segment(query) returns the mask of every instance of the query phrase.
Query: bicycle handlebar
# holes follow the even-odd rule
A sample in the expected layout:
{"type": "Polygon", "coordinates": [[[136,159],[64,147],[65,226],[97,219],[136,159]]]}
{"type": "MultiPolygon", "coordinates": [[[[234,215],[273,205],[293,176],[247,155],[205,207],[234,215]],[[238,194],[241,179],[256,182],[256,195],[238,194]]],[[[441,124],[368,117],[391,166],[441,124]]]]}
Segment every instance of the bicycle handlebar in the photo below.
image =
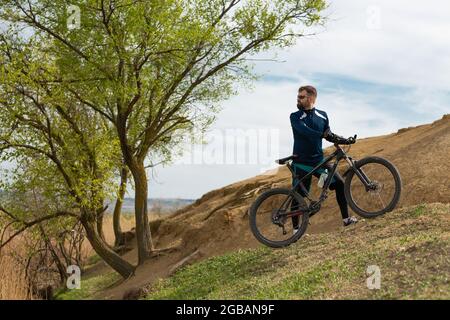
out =
{"type": "Polygon", "coordinates": [[[336,147],[341,144],[344,145],[350,145],[356,143],[357,134],[356,136],[356,134],[352,137],[350,137],[346,139],[344,137],[344,140],[346,140],[346,143],[342,142],[344,141],[336,142],[334,144],[336,147]]]}
{"type": "Polygon", "coordinates": [[[357,135],[355,134],[354,136],[349,138],[349,141],[351,138],[351,141],[352,139],[351,144],[354,144],[356,141],[357,135]]]}

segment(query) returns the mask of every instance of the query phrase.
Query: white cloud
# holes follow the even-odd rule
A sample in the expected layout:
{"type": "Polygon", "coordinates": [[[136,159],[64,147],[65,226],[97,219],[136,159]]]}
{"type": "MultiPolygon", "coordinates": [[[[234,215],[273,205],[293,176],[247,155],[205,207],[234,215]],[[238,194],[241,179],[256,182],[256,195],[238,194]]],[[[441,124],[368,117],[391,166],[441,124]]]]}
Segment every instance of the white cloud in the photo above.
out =
{"type": "MultiPolygon", "coordinates": [[[[329,9],[330,19],[325,29],[318,29],[319,33],[311,38],[300,39],[297,46],[279,53],[279,59],[289,61],[271,69],[271,73],[287,75],[295,71],[305,74],[318,72],[348,75],[357,78],[391,85],[432,87],[436,89],[448,90],[450,79],[450,34],[446,31],[450,30],[450,3],[445,1],[433,1],[433,5],[425,5],[420,1],[334,1],[329,9]],[[380,29],[368,29],[367,22],[370,18],[366,10],[371,6],[379,6],[381,25],[380,29]]],[[[258,70],[265,71],[270,65],[266,63],[258,65],[258,70]]]]}

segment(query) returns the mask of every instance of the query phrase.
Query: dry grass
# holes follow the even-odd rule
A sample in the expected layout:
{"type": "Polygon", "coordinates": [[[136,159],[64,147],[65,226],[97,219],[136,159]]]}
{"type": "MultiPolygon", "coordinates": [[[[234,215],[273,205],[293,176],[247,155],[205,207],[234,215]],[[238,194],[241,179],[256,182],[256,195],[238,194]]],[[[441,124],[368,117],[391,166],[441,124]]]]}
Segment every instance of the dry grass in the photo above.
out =
{"type": "Polygon", "coordinates": [[[25,271],[22,265],[19,264],[10,254],[14,252],[20,251],[20,240],[8,245],[7,247],[3,248],[0,254],[0,300],[19,300],[32,299],[28,289],[28,285],[25,276],[25,271]]]}
{"type": "MultiPolygon", "coordinates": [[[[11,254],[19,254],[25,245],[23,239],[18,238],[1,250],[0,255],[0,300],[19,300],[32,299],[25,276],[25,271],[23,267],[11,254]]],[[[104,225],[104,232],[107,242],[112,245],[114,244],[114,237],[112,215],[105,216],[104,225]]],[[[135,222],[134,215],[123,215],[121,221],[121,226],[123,231],[128,231],[135,227],[135,222]]],[[[82,256],[84,261],[95,253],[88,241],[85,239],[82,249],[82,256]]]]}
{"type": "MultiPolygon", "coordinates": [[[[25,276],[25,271],[22,265],[16,261],[11,254],[19,254],[24,247],[23,239],[19,238],[1,250],[0,255],[0,300],[19,300],[32,299],[25,276]]],[[[110,245],[113,245],[115,239],[113,229],[113,222],[112,215],[107,215],[104,220],[104,234],[107,241],[110,245]]],[[[135,227],[135,218],[133,214],[121,215],[121,227],[123,232],[128,231],[135,227]]],[[[82,249],[82,256],[85,262],[86,260],[95,253],[88,241],[85,239],[82,249]]],[[[162,215],[150,214],[149,219],[151,221],[168,215],[162,215]]]]}

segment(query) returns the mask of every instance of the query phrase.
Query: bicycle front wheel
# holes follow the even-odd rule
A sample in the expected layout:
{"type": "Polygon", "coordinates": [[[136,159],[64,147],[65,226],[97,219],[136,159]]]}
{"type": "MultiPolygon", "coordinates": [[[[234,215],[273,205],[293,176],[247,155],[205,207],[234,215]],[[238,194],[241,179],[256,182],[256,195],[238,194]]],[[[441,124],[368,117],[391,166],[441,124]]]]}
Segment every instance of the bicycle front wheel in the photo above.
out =
{"type": "Polygon", "coordinates": [[[251,230],[256,239],[267,246],[275,248],[279,248],[287,246],[297,241],[304,233],[308,225],[309,216],[307,213],[307,205],[303,198],[295,192],[289,189],[276,188],[265,192],[259,196],[250,208],[249,221],[251,230]],[[298,214],[293,219],[291,216],[292,214],[298,214]],[[294,233],[294,228],[298,228],[298,232],[294,233]]]}
{"type": "Polygon", "coordinates": [[[393,210],[399,202],[402,186],[400,174],[394,165],[387,160],[379,157],[368,157],[358,161],[355,165],[359,173],[369,183],[368,187],[364,184],[359,176],[354,171],[350,171],[346,177],[344,190],[347,201],[352,210],[363,217],[368,218],[372,218],[393,210]]]}

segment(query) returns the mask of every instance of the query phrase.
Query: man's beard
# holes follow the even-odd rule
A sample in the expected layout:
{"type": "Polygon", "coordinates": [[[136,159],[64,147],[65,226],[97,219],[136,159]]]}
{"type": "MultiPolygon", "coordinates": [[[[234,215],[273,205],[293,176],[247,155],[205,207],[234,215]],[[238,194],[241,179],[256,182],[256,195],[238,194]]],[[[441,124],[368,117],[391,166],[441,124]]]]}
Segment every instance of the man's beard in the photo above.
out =
{"type": "Polygon", "coordinates": [[[301,103],[297,103],[297,107],[300,111],[301,110],[303,109],[303,105],[301,103]]]}

